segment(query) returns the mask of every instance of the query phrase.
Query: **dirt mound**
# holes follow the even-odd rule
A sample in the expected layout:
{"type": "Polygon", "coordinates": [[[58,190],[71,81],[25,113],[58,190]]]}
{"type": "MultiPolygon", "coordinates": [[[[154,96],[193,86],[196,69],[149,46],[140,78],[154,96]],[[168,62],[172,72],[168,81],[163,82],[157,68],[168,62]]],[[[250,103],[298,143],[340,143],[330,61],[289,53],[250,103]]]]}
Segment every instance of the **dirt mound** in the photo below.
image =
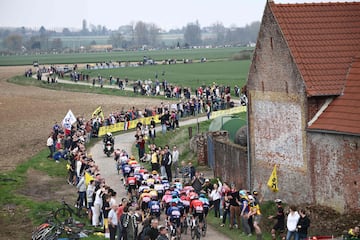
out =
{"type": "Polygon", "coordinates": [[[23,188],[17,190],[16,192],[29,198],[35,201],[58,201],[60,202],[61,198],[70,203],[74,202],[74,199],[76,199],[76,190],[73,186],[69,185],[63,177],[51,177],[47,175],[40,171],[32,169],[28,169],[26,177],[26,182],[23,188]]]}
{"type": "Polygon", "coordinates": [[[309,215],[311,221],[310,234],[313,235],[328,235],[341,236],[345,230],[346,230],[360,224],[360,212],[353,212],[349,213],[341,214],[332,209],[328,207],[321,206],[315,205],[306,205],[308,206],[303,206],[307,211],[309,215]]]}

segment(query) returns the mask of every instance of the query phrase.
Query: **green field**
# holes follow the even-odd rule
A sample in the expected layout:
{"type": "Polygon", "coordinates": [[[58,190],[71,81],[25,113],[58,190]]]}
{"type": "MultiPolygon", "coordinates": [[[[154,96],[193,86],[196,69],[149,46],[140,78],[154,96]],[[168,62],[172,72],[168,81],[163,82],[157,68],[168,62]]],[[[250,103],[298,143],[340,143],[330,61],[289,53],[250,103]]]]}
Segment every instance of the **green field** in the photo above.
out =
{"type": "Polygon", "coordinates": [[[30,65],[35,61],[38,61],[40,65],[61,64],[90,63],[116,61],[133,61],[137,62],[142,60],[144,56],[150,57],[157,61],[161,61],[165,59],[191,59],[197,61],[204,57],[208,59],[208,61],[214,61],[232,59],[234,55],[238,54],[242,51],[247,50],[252,50],[251,48],[237,47],[228,48],[192,49],[174,49],[147,51],[135,51],[113,52],[87,53],[50,54],[24,55],[18,55],[0,56],[0,66],[30,65]]]}
{"type": "Polygon", "coordinates": [[[127,76],[129,80],[147,80],[149,79],[154,80],[156,72],[160,81],[164,78],[171,84],[186,87],[196,88],[202,85],[212,85],[214,81],[215,83],[221,85],[234,87],[236,85],[241,87],[246,82],[248,70],[250,65],[250,60],[243,60],[241,61],[225,61],[201,63],[185,64],[161,65],[157,65],[109,69],[87,70],[80,71],[84,74],[89,74],[91,78],[96,78],[99,74],[103,77],[108,79],[110,75],[116,77],[123,79],[127,76]],[[166,72],[164,76],[162,76],[162,71],[166,72]]]}

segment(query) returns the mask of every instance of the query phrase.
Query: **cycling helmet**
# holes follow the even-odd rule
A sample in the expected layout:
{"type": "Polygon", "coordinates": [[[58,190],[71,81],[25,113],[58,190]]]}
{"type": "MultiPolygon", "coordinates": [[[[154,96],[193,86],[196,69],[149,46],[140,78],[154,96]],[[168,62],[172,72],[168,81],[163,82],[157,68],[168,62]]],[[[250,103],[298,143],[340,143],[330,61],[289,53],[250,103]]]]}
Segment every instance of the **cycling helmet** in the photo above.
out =
{"type": "Polygon", "coordinates": [[[241,196],[246,196],[247,194],[248,193],[244,190],[240,190],[239,193],[241,196]]]}
{"type": "Polygon", "coordinates": [[[255,200],[253,196],[251,195],[248,196],[249,201],[254,201],[255,200]]]}
{"type": "Polygon", "coordinates": [[[145,193],[149,193],[150,191],[150,189],[144,189],[143,192],[145,193]]]}
{"type": "Polygon", "coordinates": [[[275,203],[280,203],[281,205],[282,201],[281,199],[280,199],[275,199],[275,203]]]}
{"type": "Polygon", "coordinates": [[[159,173],[155,170],[153,170],[152,173],[153,175],[157,175],[159,173]]]}
{"type": "Polygon", "coordinates": [[[112,137],[112,134],[113,133],[109,132],[106,134],[108,137],[112,137]]]}
{"type": "Polygon", "coordinates": [[[144,181],[142,181],[142,185],[147,185],[147,183],[144,179],[144,181]]]}
{"type": "Polygon", "coordinates": [[[258,192],[255,190],[251,193],[256,196],[257,194],[258,196],[258,192]]]}
{"type": "Polygon", "coordinates": [[[202,193],[198,196],[201,198],[206,198],[205,194],[202,193]]]}

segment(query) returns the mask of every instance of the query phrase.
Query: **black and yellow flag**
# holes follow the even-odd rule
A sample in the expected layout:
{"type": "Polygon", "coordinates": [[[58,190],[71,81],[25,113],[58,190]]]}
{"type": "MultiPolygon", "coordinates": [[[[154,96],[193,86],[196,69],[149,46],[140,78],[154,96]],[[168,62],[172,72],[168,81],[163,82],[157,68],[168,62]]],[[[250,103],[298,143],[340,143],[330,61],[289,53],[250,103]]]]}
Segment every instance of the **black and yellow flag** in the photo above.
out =
{"type": "Polygon", "coordinates": [[[97,117],[100,116],[103,120],[104,118],[104,116],[103,111],[101,106],[100,106],[92,113],[92,117],[97,117]]]}
{"type": "Polygon", "coordinates": [[[276,165],[275,165],[272,172],[270,177],[267,183],[267,185],[273,192],[277,192],[279,190],[278,187],[278,181],[276,169],[276,165]]]}

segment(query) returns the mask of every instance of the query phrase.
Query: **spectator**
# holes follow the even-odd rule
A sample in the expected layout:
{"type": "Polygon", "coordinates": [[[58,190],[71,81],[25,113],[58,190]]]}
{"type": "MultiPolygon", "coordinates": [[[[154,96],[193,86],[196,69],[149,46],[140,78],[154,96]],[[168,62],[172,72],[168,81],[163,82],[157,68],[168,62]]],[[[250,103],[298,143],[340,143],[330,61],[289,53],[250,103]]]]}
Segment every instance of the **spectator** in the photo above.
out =
{"type": "Polygon", "coordinates": [[[231,184],[231,188],[229,194],[228,192],[228,197],[230,201],[230,224],[229,229],[238,228],[238,224],[240,223],[240,197],[239,192],[236,188],[235,184],[231,184]],[[235,216],[236,218],[236,225],[235,222],[235,216]]]}
{"type": "Polygon", "coordinates": [[[300,218],[297,224],[298,239],[303,240],[307,239],[308,229],[310,226],[310,220],[307,216],[305,210],[306,209],[300,209],[299,212],[300,218]]]}
{"type": "Polygon", "coordinates": [[[123,230],[123,239],[126,240],[132,240],[136,239],[137,233],[137,222],[135,214],[135,209],[132,207],[127,207],[127,205],[124,209],[124,212],[121,218],[121,222],[123,230]]]}
{"type": "Polygon", "coordinates": [[[118,223],[117,214],[116,214],[118,206],[117,205],[113,205],[112,204],[111,209],[108,215],[108,220],[109,222],[108,227],[109,225],[110,240],[115,240],[115,239],[117,228],[118,223]]]}
{"type": "Polygon", "coordinates": [[[158,219],[154,218],[151,221],[150,229],[149,227],[145,233],[144,231],[144,235],[146,236],[149,236],[150,240],[157,240],[155,239],[159,236],[158,223],[158,219]]]}
{"type": "Polygon", "coordinates": [[[89,183],[87,187],[86,194],[87,205],[88,215],[89,220],[91,221],[92,217],[92,209],[94,204],[93,199],[94,201],[95,187],[95,182],[92,178],[89,183]]]}
{"type": "Polygon", "coordinates": [[[217,183],[214,183],[213,188],[209,196],[211,200],[211,203],[214,208],[215,219],[216,218],[220,217],[220,202],[221,198],[222,184],[220,180],[218,179],[217,178],[217,183]]]}
{"type": "Polygon", "coordinates": [[[294,240],[298,240],[297,224],[300,218],[300,216],[296,210],[296,207],[292,205],[291,207],[290,205],[290,211],[287,217],[287,230],[286,240],[290,240],[293,236],[294,238],[294,240]]]}
{"type": "Polygon", "coordinates": [[[179,166],[178,162],[179,158],[179,152],[176,146],[173,147],[172,156],[172,160],[174,168],[175,174],[175,178],[178,178],[179,176],[179,166]]]}
{"type": "Polygon", "coordinates": [[[284,233],[285,217],[284,210],[282,206],[282,202],[281,199],[276,199],[275,202],[277,205],[277,211],[276,215],[272,215],[267,218],[272,219],[277,219],[277,221],[275,225],[273,227],[271,231],[272,239],[274,240],[276,239],[276,235],[278,234],[282,235],[284,233]]]}
{"type": "Polygon", "coordinates": [[[128,202],[127,198],[123,198],[121,204],[118,208],[117,211],[118,227],[118,236],[117,240],[121,240],[123,237],[123,230],[121,222],[122,217],[125,207],[127,207],[128,203],[128,202]]]}
{"type": "Polygon", "coordinates": [[[52,158],[53,157],[54,149],[54,145],[53,134],[50,134],[47,140],[47,146],[49,149],[49,153],[48,158],[52,158]]]}
{"type": "Polygon", "coordinates": [[[164,226],[160,226],[159,229],[159,236],[155,239],[158,240],[169,240],[169,238],[167,236],[167,228],[164,226]]]}
{"type": "Polygon", "coordinates": [[[80,210],[84,207],[86,198],[86,188],[84,172],[82,172],[80,176],[80,179],[76,187],[78,191],[78,200],[77,205],[80,210]]]}

